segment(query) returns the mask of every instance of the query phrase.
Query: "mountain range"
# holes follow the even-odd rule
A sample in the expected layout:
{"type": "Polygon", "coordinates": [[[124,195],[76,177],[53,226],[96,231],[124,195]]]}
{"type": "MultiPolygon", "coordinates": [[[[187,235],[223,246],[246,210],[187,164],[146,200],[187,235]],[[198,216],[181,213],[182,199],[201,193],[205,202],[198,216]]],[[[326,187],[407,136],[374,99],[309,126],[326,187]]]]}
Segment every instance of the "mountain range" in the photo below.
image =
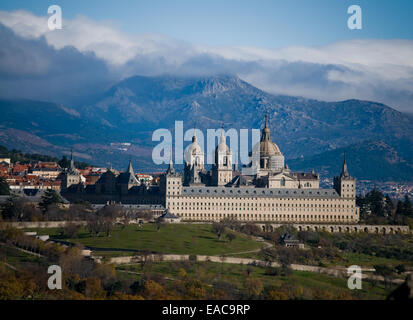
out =
{"type": "Polygon", "coordinates": [[[262,128],[267,113],[272,138],[282,151],[292,169],[319,169],[327,175],[336,174],[344,151],[349,153],[349,167],[354,166],[354,175],[373,180],[411,180],[413,159],[413,117],[376,102],[353,100],[326,102],[302,98],[269,94],[235,76],[223,75],[204,77],[179,77],[167,75],[157,77],[135,76],[115,84],[90,104],[70,107],[55,103],[26,100],[0,100],[0,145],[25,151],[55,155],[67,154],[73,146],[77,158],[99,165],[113,165],[121,169],[132,159],[138,171],[161,171],[151,160],[152,149],[158,142],[151,142],[152,132],[159,128],[173,129],[175,120],[183,120],[184,131],[195,126],[201,130],[221,128],[222,123],[226,128],[245,129],[262,128]],[[123,142],[131,143],[129,147],[118,147],[123,142]]]}

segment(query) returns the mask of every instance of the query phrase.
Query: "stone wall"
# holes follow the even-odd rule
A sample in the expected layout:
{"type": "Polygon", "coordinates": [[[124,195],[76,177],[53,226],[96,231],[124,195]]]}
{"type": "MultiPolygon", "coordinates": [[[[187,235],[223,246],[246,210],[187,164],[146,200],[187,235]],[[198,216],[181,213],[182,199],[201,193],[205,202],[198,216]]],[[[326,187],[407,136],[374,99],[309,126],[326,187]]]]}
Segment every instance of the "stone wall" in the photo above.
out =
{"type": "Polygon", "coordinates": [[[5,224],[13,227],[21,229],[32,228],[56,228],[63,227],[69,223],[72,223],[78,225],[85,225],[88,223],[85,221],[40,221],[36,222],[5,222],[5,224]]]}
{"type": "MultiPolygon", "coordinates": [[[[323,231],[337,233],[343,232],[357,233],[364,232],[368,233],[385,234],[392,234],[401,233],[405,234],[411,232],[409,226],[391,225],[374,225],[352,224],[290,224],[295,228],[300,231],[323,231]]],[[[263,231],[268,231],[270,232],[286,224],[269,224],[256,224],[261,227],[263,231]]]]}

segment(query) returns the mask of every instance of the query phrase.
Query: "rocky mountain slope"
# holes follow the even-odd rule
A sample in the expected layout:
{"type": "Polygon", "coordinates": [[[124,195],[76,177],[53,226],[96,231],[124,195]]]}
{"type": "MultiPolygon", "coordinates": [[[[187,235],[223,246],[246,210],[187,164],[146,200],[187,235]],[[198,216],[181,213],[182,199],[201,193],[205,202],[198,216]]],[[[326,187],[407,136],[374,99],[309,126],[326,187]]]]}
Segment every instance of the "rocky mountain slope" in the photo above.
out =
{"type": "MultiPolygon", "coordinates": [[[[227,128],[262,128],[264,120],[264,115],[268,113],[273,142],[277,143],[287,159],[302,158],[306,161],[317,154],[321,154],[352,145],[358,145],[364,141],[380,141],[396,152],[398,157],[410,165],[413,161],[413,118],[382,104],[368,101],[351,100],[336,102],[325,102],[297,97],[277,96],[265,92],[234,76],[220,75],[211,77],[181,77],[167,76],[151,77],[137,76],[126,79],[116,84],[92,104],[69,109],[65,106],[24,100],[20,101],[0,100],[0,111],[4,116],[0,117],[0,144],[33,152],[49,151],[54,154],[63,153],[73,146],[78,156],[100,165],[112,164],[121,168],[125,166],[130,156],[139,170],[160,170],[151,162],[151,150],[158,142],[151,142],[152,131],[161,128],[173,129],[175,120],[183,120],[185,130],[192,129],[195,125],[202,130],[219,128],[223,124],[227,128]],[[133,145],[125,149],[114,147],[115,142],[128,142],[133,145]]],[[[361,164],[366,152],[358,156],[361,164]]],[[[307,163],[301,163],[299,167],[305,167],[307,163]]]]}

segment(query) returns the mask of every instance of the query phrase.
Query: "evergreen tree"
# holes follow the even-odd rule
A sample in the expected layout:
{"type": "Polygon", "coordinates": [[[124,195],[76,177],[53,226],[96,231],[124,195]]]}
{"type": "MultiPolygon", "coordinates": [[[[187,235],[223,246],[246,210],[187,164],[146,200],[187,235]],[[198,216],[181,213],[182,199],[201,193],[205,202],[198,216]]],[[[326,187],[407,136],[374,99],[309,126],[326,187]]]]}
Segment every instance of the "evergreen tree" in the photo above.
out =
{"type": "Polygon", "coordinates": [[[371,190],[366,196],[366,199],[370,206],[372,213],[373,214],[377,216],[385,216],[385,213],[383,203],[383,196],[382,192],[381,192],[376,189],[371,190]]]}
{"type": "Polygon", "coordinates": [[[395,216],[402,216],[403,214],[403,202],[400,200],[398,200],[396,207],[395,216]]]}
{"type": "Polygon", "coordinates": [[[10,193],[10,189],[8,184],[4,178],[2,177],[0,177],[0,195],[9,195],[10,193]]]}
{"type": "Polygon", "coordinates": [[[44,212],[47,211],[48,206],[55,203],[63,203],[63,200],[59,194],[54,190],[48,189],[50,190],[46,190],[44,196],[43,194],[42,199],[40,203],[39,202],[39,207],[41,207],[44,212]]]}
{"type": "Polygon", "coordinates": [[[13,196],[9,197],[5,203],[1,206],[1,210],[2,218],[5,220],[10,220],[14,221],[17,220],[21,220],[24,214],[24,210],[25,202],[23,199],[13,195],[13,196]]]}
{"type": "Polygon", "coordinates": [[[58,163],[61,168],[68,168],[69,166],[69,162],[66,156],[64,155],[60,161],[58,163]]]}
{"type": "Polygon", "coordinates": [[[384,210],[385,216],[389,217],[392,216],[393,216],[394,210],[394,204],[392,200],[389,195],[386,195],[385,199],[384,210]]]}
{"type": "Polygon", "coordinates": [[[404,216],[413,217],[413,210],[411,202],[408,195],[406,193],[403,203],[403,214],[404,216]]]}
{"type": "Polygon", "coordinates": [[[361,195],[357,195],[356,198],[356,204],[360,209],[360,217],[363,221],[364,220],[367,218],[367,212],[369,208],[369,205],[368,205],[365,197],[361,195]]]}

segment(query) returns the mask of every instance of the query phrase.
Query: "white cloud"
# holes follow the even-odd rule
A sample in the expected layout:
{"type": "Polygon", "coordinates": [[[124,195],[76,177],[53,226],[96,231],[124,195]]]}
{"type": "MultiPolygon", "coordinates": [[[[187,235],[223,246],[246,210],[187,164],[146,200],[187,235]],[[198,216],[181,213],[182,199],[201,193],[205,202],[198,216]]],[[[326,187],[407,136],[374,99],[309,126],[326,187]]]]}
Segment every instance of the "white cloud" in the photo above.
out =
{"type": "Polygon", "coordinates": [[[161,73],[194,74],[225,72],[236,73],[244,79],[261,88],[273,93],[296,95],[325,100],[333,100],[354,98],[374,100],[385,103],[400,109],[411,110],[413,93],[413,41],[396,39],[390,40],[369,39],[344,41],[316,47],[293,46],[279,49],[268,49],[249,47],[216,47],[194,44],[157,34],[126,34],[109,22],[96,22],[84,16],[78,16],[73,19],[63,19],[63,30],[49,31],[47,27],[47,17],[40,17],[25,11],[16,11],[12,12],[0,11],[0,22],[14,31],[18,35],[27,39],[39,39],[44,38],[47,44],[58,50],[71,45],[82,53],[93,52],[96,57],[105,61],[109,68],[120,77],[136,74],[156,75],[161,73]]]}

